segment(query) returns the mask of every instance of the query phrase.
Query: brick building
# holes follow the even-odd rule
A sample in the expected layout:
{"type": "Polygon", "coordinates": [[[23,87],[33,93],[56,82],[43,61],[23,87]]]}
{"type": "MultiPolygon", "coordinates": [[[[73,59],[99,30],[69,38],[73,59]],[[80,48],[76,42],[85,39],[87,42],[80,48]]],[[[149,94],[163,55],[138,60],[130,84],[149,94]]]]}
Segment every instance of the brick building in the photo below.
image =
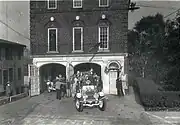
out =
{"type": "Polygon", "coordinates": [[[33,57],[33,65],[37,72],[34,72],[34,76],[39,77],[37,88],[37,94],[45,89],[44,80],[49,77],[53,79],[57,74],[61,74],[67,78],[72,74],[78,71],[84,71],[93,68],[96,73],[101,76],[104,86],[104,92],[114,94],[116,93],[116,86],[117,70],[113,70],[122,67],[122,73],[127,73],[127,66],[126,62],[127,54],[127,42],[128,20],[128,4],[127,0],[56,0],[52,0],[48,1],[30,1],[30,43],[31,53],[33,57]],[[105,70],[107,69],[113,69],[111,70],[105,70]]]}

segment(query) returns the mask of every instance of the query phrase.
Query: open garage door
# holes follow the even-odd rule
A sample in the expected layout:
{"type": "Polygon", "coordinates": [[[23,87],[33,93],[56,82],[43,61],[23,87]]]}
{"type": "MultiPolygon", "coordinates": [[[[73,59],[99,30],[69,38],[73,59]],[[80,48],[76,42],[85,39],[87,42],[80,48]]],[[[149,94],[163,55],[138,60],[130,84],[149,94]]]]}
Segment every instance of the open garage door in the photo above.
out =
{"type": "Polygon", "coordinates": [[[93,63],[83,63],[76,65],[74,68],[74,73],[77,73],[77,71],[84,72],[84,71],[88,71],[92,68],[94,70],[94,74],[95,73],[99,76],[101,77],[101,66],[97,64],[93,63]]]}
{"type": "Polygon", "coordinates": [[[48,63],[50,64],[46,64],[42,66],[41,65],[39,72],[40,70],[40,76],[39,74],[40,78],[40,89],[41,93],[45,92],[47,90],[47,86],[46,84],[47,80],[49,80],[53,82],[55,82],[56,77],[60,75],[60,74],[64,77],[66,78],[66,66],[62,65],[63,64],[53,63],[48,63]]]}

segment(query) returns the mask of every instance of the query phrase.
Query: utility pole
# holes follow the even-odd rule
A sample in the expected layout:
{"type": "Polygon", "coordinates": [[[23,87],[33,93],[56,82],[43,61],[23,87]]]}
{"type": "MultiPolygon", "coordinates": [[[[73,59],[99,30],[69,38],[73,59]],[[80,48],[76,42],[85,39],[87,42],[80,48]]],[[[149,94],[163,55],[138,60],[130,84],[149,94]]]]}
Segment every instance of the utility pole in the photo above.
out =
{"type": "Polygon", "coordinates": [[[140,9],[141,8],[136,6],[136,2],[131,2],[131,0],[128,0],[128,11],[129,9],[132,13],[134,10],[140,9]]]}

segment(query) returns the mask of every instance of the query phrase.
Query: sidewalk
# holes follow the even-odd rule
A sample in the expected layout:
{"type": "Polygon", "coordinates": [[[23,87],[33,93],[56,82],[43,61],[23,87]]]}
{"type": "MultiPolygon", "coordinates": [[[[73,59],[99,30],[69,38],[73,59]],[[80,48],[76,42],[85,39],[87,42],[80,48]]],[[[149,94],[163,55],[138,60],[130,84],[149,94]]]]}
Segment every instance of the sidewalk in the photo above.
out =
{"type": "Polygon", "coordinates": [[[147,112],[147,113],[153,120],[157,119],[163,121],[172,125],[176,124],[180,124],[180,112],[172,112],[164,111],[161,111],[157,112],[147,112]]]}
{"type": "Polygon", "coordinates": [[[0,106],[2,106],[2,105],[16,101],[25,97],[27,97],[27,94],[25,93],[20,93],[22,94],[18,94],[16,95],[10,96],[10,98],[6,96],[4,96],[0,97],[0,106]]]}

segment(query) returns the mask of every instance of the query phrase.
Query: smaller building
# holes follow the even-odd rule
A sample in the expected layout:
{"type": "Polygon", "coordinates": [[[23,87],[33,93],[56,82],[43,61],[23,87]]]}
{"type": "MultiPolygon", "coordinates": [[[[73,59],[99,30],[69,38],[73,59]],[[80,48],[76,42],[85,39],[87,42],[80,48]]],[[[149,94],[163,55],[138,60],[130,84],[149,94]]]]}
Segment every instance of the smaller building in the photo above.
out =
{"type": "Polygon", "coordinates": [[[13,95],[18,94],[22,92],[22,86],[24,82],[24,57],[23,55],[24,49],[26,46],[21,44],[12,42],[5,40],[0,39],[0,94],[1,96],[4,95],[6,90],[5,90],[7,82],[9,81],[11,84],[12,89],[12,93],[13,95]]]}

